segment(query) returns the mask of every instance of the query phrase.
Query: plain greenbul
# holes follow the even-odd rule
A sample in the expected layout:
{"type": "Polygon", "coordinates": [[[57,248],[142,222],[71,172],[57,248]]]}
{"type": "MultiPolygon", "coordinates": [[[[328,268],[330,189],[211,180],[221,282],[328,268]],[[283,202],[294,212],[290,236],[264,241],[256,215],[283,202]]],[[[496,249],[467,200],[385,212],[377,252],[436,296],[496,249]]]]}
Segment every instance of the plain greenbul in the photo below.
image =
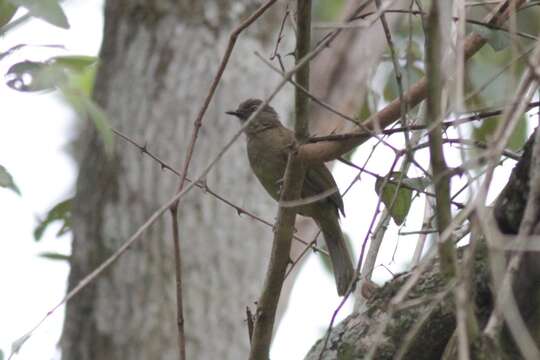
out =
{"type": "MultiPolygon", "coordinates": [[[[330,172],[324,164],[318,164],[307,167],[301,195],[303,199],[309,199],[325,194],[330,194],[321,199],[298,206],[297,210],[299,214],[313,218],[323,233],[330,256],[339,296],[344,296],[354,276],[354,268],[339,223],[339,212],[344,213],[343,202],[335,181],[330,172]]],[[[275,110],[269,106],[265,106],[244,130],[247,137],[247,151],[250,164],[254,173],[268,193],[277,201],[280,197],[280,191],[287,162],[290,147],[295,138],[294,133],[282,125],[275,110]]],[[[260,99],[248,99],[240,104],[237,110],[225,112],[236,117],[243,123],[253,114],[262,103],[260,99]]]]}

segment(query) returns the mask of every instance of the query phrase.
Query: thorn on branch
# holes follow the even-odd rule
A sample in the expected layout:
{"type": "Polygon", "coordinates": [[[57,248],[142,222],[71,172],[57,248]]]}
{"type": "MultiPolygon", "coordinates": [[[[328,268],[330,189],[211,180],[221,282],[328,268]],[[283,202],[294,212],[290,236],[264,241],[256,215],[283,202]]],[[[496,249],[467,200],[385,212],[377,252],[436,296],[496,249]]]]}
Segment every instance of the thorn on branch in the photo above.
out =
{"type": "Polygon", "coordinates": [[[254,316],[251,311],[249,307],[247,305],[246,310],[246,320],[248,329],[248,333],[250,344],[251,344],[254,326],[254,316]]]}
{"type": "Polygon", "coordinates": [[[197,185],[205,194],[209,192],[209,189],[207,183],[206,178],[204,178],[197,182],[197,185]]]}

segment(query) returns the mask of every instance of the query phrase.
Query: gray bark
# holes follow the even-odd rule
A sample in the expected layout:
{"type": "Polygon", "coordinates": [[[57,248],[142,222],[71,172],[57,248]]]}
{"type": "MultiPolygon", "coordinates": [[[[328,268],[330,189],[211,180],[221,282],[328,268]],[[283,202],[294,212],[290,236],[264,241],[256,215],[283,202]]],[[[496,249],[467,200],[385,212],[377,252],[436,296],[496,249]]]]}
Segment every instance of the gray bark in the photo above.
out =
{"type": "MultiPolygon", "coordinates": [[[[107,2],[104,39],[94,97],[108,114],[112,126],[137,141],[148,145],[148,149],[178,169],[183,162],[195,119],[224,50],[231,28],[255,9],[251,1],[169,1],[117,0],[107,2]]],[[[239,215],[234,210],[196,188],[180,204],[179,218],[183,264],[184,314],[189,359],[245,359],[248,349],[248,338],[245,322],[245,306],[254,304],[259,294],[271,240],[271,229],[239,215]]],[[[103,275],[68,304],[61,346],[63,358],[83,360],[106,359],[177,359],[174,266],[170,216],[166,215],[147,231],[142,238],[103,275]]],[[[116,138],[114,158],[107,158],[103,153],[100,140],[93,129],[89,128],[82,133],[80,144],[81,157],[73,217],[74,238],[69,288],[74,286],[121,245],[153,212],[173,195],[179,180],[127,143],[116,138]]],[[[248,97],[265,97],[278,79],[252,55],[255,49],[268,54],[273,45],[276,16],[268,13],[239,39],[224,78],[206,115],[196,148],[189,175],[195,178],[240,126],[222,113],[248,97]]],[[[242,138],[206,178],[209,187],[236,203],[269,219],[273,218],[276,207],[249,171],[242,138]]],[[[285,105],[278,99],[272,103],[283,114],[285,105]]]]}

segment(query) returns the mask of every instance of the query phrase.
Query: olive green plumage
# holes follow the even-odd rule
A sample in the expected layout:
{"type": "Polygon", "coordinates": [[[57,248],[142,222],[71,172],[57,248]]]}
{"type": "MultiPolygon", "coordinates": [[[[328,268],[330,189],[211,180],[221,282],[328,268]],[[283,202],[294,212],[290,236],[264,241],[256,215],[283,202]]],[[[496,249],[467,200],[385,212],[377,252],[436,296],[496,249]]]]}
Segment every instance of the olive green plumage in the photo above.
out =
{"type": "MultiPolygon", "coordinates": [[[[298,213],[312,218],[316,221],[322,232],[329,252],[339,295],[344,295],[354,275],[353,265],[339,224],[339,212],[344,213],[343,202],[331,173],[323,163],[307,167],[302,191],[301,198],[311,198],[335,189],[333,193],[318,201],[298,206],[298,213]]],[[[245,130],[247,138],[247,151],[250,164],[255,175],[266,190],[275,200],[279,200],[281,186],[287,162],[290,145],[294,142],[294,133],[282,125],[275,110],[269,106],[265,106],[258,115],[248,126],[245,130]]],[[[261,105],[262,101],[257,99],[249,99],[240,104],[237,110],[226,113],[236,116],[243,122],[261,105]]]]}

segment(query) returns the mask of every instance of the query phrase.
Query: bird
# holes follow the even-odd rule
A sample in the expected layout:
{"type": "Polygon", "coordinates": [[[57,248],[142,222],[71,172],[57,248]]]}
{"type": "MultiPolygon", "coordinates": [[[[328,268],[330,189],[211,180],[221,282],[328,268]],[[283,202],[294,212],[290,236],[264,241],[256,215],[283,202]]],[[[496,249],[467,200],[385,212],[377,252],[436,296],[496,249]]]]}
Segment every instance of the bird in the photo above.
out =
{"type": "MultiPolygon", "coordinates": [[[[301,195],[302,199],[314,199],[321,195],[328,194],[317,200],[296,206],[297,213],[304,216],[310,217],[316,222],[322,233],[328,250],[339,296],[345,295],[350,286],[355,274],[352,261],[339,222],[340,213],[344,215],[344,204],[333,176],[324,163],[307,165],[301,195]]],[[[251,169],[264,188],[274,200],[279,201],[281,188],[291,146],[295,140],[294,132],[283,126],[276,111],[269,105],[265,105],[258,114],[247,126],[244,130],[247,140],[247,153],[251,169]]],[[[226,111],[226,114],[235,116],[243,125],[249,118],[263,103],[260,99],[247,99],[240,104],[236,110],[226,111]]]]}

